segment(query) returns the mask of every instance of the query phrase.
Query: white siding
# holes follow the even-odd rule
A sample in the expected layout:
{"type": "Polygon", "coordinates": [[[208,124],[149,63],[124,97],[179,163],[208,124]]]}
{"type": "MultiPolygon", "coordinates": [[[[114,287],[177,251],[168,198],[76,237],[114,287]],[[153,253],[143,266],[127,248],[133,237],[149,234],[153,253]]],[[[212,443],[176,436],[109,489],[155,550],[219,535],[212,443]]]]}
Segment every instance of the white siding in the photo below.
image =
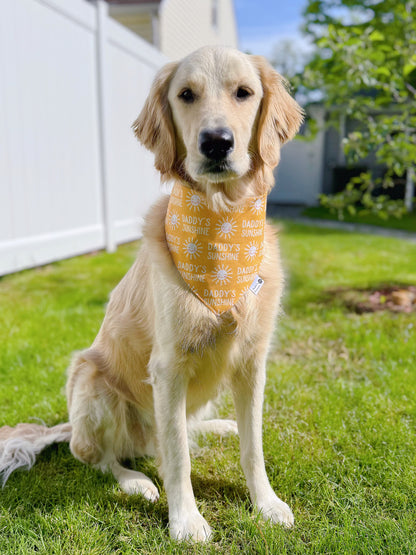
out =
{"type": "Polygon", "coordinates": [[[157,195],[159,179],[153,168],[153,158],[136,141],[130,127],[141,109],[155,71],[166,60],[155,49],[106,16],[106,4],[89,4],[83,0],[7,0],[3,2],[0,27],[0,275],[106,246],[112,248],[117,243],[138,237],[140,232],[140,217],[157,195]],[[101,20],[102,42],[97,39],[98,23],[97,12],[100,8],[102,16],[101,20]]]}
{"type": "Polygon", "coordinates": [[[283,146],[281,154],[281,160],[275,173],[276,177],[276,184],[269,197],[269,203],[313,205],[318,204],[318,197],[322,191],[324,151],[324,110],[320,107],[310,107],[311,115],[317,120],[320,130],[313,140],[294,140],[283,146]]]}
{"type": "Polygon", "coordinates": [[[160,29],[161,51],[172,59],[180,59],[200,47],[206,45],[219,45],[237,47],[238,41],[235,17],[232,0],[217,0],[218,15],[216,27],[212,25],[212,12],[214,0],[166,0],[162,3],[160,15],[160,29]]]}

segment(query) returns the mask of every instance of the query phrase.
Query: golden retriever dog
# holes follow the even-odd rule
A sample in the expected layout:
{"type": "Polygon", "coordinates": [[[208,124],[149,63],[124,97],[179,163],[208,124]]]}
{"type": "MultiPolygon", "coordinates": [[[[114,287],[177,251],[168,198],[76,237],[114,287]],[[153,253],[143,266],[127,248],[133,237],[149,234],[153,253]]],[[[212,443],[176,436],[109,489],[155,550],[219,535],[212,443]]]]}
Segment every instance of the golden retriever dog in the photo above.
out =
{"type": "MultiPolygon", "coordinates": [[[[75,355],[70,366],[66,390],[70,422],[51,428],[30,424],[0,428],[0,470],[5,478],[18,466],[30,466],[41,448],[56,441],[70,441],[71,452],[78,460],[114,474],[124,492],[141,494],[150,501],[158,500],[158,489],[146,475],[121,466],[123,460],[149,455],[157,457],[168,500],[170,535],[177,540],[205,541],[211,537],[210,526],[198,510],[192,490],[188,432],[239,433],[241,462],[254,508],[267,520],[289,526],[294,522],[291,510],[274,492],[266,475],[262,446],[262,410],[266,373],[266,360],[282,293],[282,272],[274,232],[266,223],[262,258],[259,273],[264,283],[257,295],[247,291],[226,311],[216,314],[199,299],[185,282],[174,264],[167,244],[165,222],[169,199],[167,195],[152,207],[146,217],[141,248],[135,263],[111,294],[105,317],[98,335],[90,348],[75,355]],[[231,389],[235,405],[237,421],[202,418],[203,410],[225,385],[231,389]]],[[[235,210],[250,198],[268,193],[273,185],[273,169],[279,162],[280,146],[295,135],[302,121],[302,111],[287,91],[285,81],[263,58],[244,54],[230,48],[204,47],[179,62],[169,63],[159,71],[140,115],[133,125],[136,136],[155,156],[155,165],[164,181],[172,181],[203,196],[209,211],[225,213],[235,210]]]]}

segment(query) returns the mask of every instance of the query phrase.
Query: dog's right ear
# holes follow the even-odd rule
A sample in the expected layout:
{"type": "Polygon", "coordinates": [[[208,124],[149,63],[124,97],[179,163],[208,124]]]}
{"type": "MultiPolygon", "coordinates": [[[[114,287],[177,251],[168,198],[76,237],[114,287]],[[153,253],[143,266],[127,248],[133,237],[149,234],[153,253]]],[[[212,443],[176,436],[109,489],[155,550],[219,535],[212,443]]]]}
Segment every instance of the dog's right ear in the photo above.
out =
{"type": "Polygon", "coordinates": [[[164,66],[157,74],[152,85],[149,95],[140,114],[132,126],[137,138],[144,146],[155,154],[155,166],[165,178],[169,178],[173,170],[176,159],[176,147],[175,134],[170,107],[168,101],[168,91],[170,82],[178,65],[175,61],[164,66]]]}

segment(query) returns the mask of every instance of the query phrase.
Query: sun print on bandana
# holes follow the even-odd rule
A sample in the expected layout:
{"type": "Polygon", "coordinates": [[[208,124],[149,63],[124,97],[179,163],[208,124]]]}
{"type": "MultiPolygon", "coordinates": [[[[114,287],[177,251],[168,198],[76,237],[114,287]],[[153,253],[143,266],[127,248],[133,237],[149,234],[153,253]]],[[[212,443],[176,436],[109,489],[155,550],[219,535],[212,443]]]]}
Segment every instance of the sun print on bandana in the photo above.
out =
{"type": "Polygon", "coordinates": [[[200,256],[200,255],[202,251],[202,247],[201,243],[197,240],[192,241],[190,240],[186,240],[183,245],[185,253],[189,258],[194,259],[200,256]]]}
{"type": "Polygon", "coordinates": [[[176,213],[172,213],[170,216],[170,224],[173,229],[176,229],[178,226],[179,225],[180,219],[179,215],[176,213]]]}
{"type": "Polygon", "coordinates": [[[260,213],[263,209],[263,203],[264,199],[262,198],[258,198],[252,201],[252,211],[257,214],[260,213]]]}
{"type": "Polygon", "coordinates": [[[224,217],[218,222],[217,226],[217,230],[220,236],[223,237],[228,238],[234,235],[234,234],[236,230],[236,222],[230,218],[226,217],[224,217]]]}
{"type": "Polygon", "coordinates": [[[188,207],[192,210],[195,211],[199,211],[204,205],[205,204],[202,197],[198,194],[194,192],[191,191],[187,193],[187,198],[186,202],[188,207]]]}
{"type": "Polygon", "coordinates": [[[232,278],[232,270],[228,266],[222,265],[221,264],[213,273],[213,278],[215,283],[218,284],[225,284],[230,282],[232,278]]]}
{"type": "Polygon", "coordinates": [[[256,256],[258,256],[260,250],[260,246],[253,242],[251,242],[245,246],[245,257],[247,260],[251,260],[255,259],[256,256]]]}

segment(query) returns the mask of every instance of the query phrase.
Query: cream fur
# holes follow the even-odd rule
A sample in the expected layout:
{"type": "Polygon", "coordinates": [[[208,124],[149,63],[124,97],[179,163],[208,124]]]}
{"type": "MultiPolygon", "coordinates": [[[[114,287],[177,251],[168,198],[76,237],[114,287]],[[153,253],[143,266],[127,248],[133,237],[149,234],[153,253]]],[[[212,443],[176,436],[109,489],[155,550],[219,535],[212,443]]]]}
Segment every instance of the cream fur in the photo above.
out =
{"type": "MultiPolygon", "coordinates": [[[[141,493],[151,501],[158,500],[158,490],[144,474],[122,468],[120,460],[147,455],[157,455],[168,499],[170,530],[173,539],[207,540],[211,534],[209,525],[198,511],[192,490],[187,426],[190,422],[194,431],[226,433],[238,431],[234,421],[198,420],[197,415],[224,386],[230,387],[234,397],[241,448],[241,461],[253,504],[264,518],[289,526],[294,522],[290,508],[273,493],[266,475],[262,450],[262,411],[266,359],[282,293],[282,274],[274,231],[267,225],[265,235],[265,254],[260,273],[265,283],[257,297],[248,291],[229,312],[217,317],[196,298],[182,280],[171,260],[164,234],[164,221],[168,200],[166,196],[153,206],[146,217],[142,246],[133,266],[112,293],[101,329],[90,348],[74,356],[68,375],[67,394],[70,421],[72,428],[70,448],[77,459],[112,472],[126,493],[141,493]]],[[[296,133],[302,118],[301,110],[287,92],[282,78],[261,58],[244,55],[232,49],[205,47],[179,63],[169,64],[159,73],[141,114],[133,126],[137,136],[155,155],[155,164],[164,179],[179,179],[189,187],[203,191],[214,209],[229,207],[250,195],[266,193],[272,186],[272,170],[279,160],[280,145],[296,133]],[[204,158],[198,149],[198,135],[203,127],[228,126],[234,134],[235,146],[229,158],[231,170],[223,175],[209,175],[198,173],[204,158]],[[178,96],[183,87],[193,88],[198,100],[185,106],[178,96]],[[236,89],[241,86],[248,87],[252,94],[242,101],[236,98],[236,89]]]]}

